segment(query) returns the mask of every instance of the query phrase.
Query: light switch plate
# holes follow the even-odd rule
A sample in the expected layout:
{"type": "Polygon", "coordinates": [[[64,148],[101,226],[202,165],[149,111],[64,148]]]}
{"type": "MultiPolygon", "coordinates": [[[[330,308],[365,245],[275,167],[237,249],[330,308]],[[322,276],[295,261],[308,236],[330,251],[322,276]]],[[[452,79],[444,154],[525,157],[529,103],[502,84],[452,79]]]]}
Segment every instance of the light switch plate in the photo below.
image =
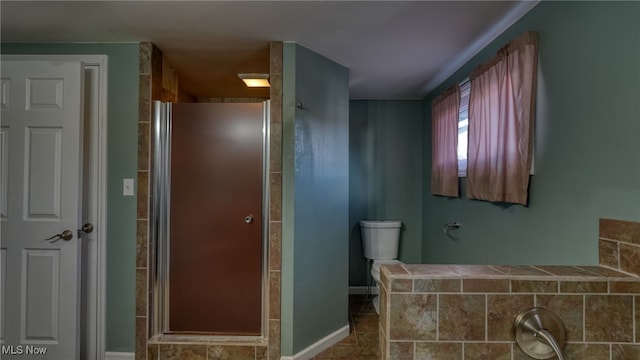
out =
{"type": "Polygon", "coordinates": [[[123,179],[123,196],[134,196],[134,179],[123,179]]]}

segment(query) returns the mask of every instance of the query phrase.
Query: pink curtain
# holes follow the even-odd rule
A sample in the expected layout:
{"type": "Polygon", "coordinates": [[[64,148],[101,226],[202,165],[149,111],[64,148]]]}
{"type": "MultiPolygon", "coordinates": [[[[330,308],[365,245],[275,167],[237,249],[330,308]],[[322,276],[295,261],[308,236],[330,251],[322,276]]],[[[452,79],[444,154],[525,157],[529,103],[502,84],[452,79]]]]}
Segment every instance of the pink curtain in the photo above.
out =
{"type": "Polygon", "coordinates": [[[456,85],[446,91],[434,100],[432,106],[432,155],[431,190],[432,194],[453,197],[458,197],[458,172],[457,153],[458,121],[460,105],[460,88],[456,85]]]}
{"type": "Polygon", "coordinates": [[[537,51],[538,37],[536,32],[527,32],[503,48],[494,59],[475,70],[470,77],[471,83],[469,110],[469,129],[467,183],[467,194],[468,198],[500,202],[527,204],[529,179],[533,146],[532,136],[534,123],[537,68],[537,51]]]}

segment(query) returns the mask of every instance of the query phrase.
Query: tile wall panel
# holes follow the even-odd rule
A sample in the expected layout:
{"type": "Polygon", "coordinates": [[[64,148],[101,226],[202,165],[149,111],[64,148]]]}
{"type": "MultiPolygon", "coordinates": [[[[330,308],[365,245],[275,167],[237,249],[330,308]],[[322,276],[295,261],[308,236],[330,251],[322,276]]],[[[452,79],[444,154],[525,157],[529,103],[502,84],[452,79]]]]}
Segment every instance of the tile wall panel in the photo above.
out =
{"type": "Polygon", "coordinates": [[[640,230],[640,223],[604,219],[600,224],[600,266],[527,266],[501,265],[497,266],[431,265],[396,265],[392,268],[382,267],[380,330],[381,360],[456,359],[529,360],[513,339],[513,322],[517,313],[535,306],[547,308],[557,314],[564,323],[567,341],[563,349],[566,360],[615,360],[640,359],[640,280],[637,254],[640,230]]]}

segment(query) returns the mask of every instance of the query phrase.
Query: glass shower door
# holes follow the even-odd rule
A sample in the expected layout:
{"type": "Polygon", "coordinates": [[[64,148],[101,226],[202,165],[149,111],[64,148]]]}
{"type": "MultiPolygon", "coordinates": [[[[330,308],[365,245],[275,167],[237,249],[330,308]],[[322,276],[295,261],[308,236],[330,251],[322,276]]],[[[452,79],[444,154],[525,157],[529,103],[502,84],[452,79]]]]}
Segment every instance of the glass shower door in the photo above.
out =
{"type": "Polygon", "coordinates": [[[168,180],[164,187],[168,190],[165,204],[167,225],[164,229],[167,235],[165,244],[159,243],[160,264],[167,263],[163,278],[164,334],[195,334],[259,336],[262,331],[263,276],[264,254],[263,238],[264,230],[263,222],[265,158],[264,116],[266,112],[262,103],[180,103],[169,105],[170,118],[167,125],[165,157],[169,160],[164,172],[168,180]]]}

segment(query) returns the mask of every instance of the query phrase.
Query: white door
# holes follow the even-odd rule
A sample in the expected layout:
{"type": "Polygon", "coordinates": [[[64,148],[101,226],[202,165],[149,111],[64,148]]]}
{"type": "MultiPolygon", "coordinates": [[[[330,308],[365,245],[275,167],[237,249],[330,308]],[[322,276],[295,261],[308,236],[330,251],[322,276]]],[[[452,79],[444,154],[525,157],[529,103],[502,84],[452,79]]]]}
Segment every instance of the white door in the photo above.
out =
{"type": "Polygon", "coordinates": [[[83,82],[82,66],[80,62],[35,60],[27,61],[1,59],[1,81],[0,105],[1,127],[0,145],[1,173],[0,213],[1,219],[1,313],[2,359],[46,352],[48,359],[77,359],[79,344],[79,261],[80,247],[77,231],[80,225],[81,203],[81,125],[83,82]],[[70,239],[56,238],[45,240],[66,230],[71,232],[70,239]]]}

